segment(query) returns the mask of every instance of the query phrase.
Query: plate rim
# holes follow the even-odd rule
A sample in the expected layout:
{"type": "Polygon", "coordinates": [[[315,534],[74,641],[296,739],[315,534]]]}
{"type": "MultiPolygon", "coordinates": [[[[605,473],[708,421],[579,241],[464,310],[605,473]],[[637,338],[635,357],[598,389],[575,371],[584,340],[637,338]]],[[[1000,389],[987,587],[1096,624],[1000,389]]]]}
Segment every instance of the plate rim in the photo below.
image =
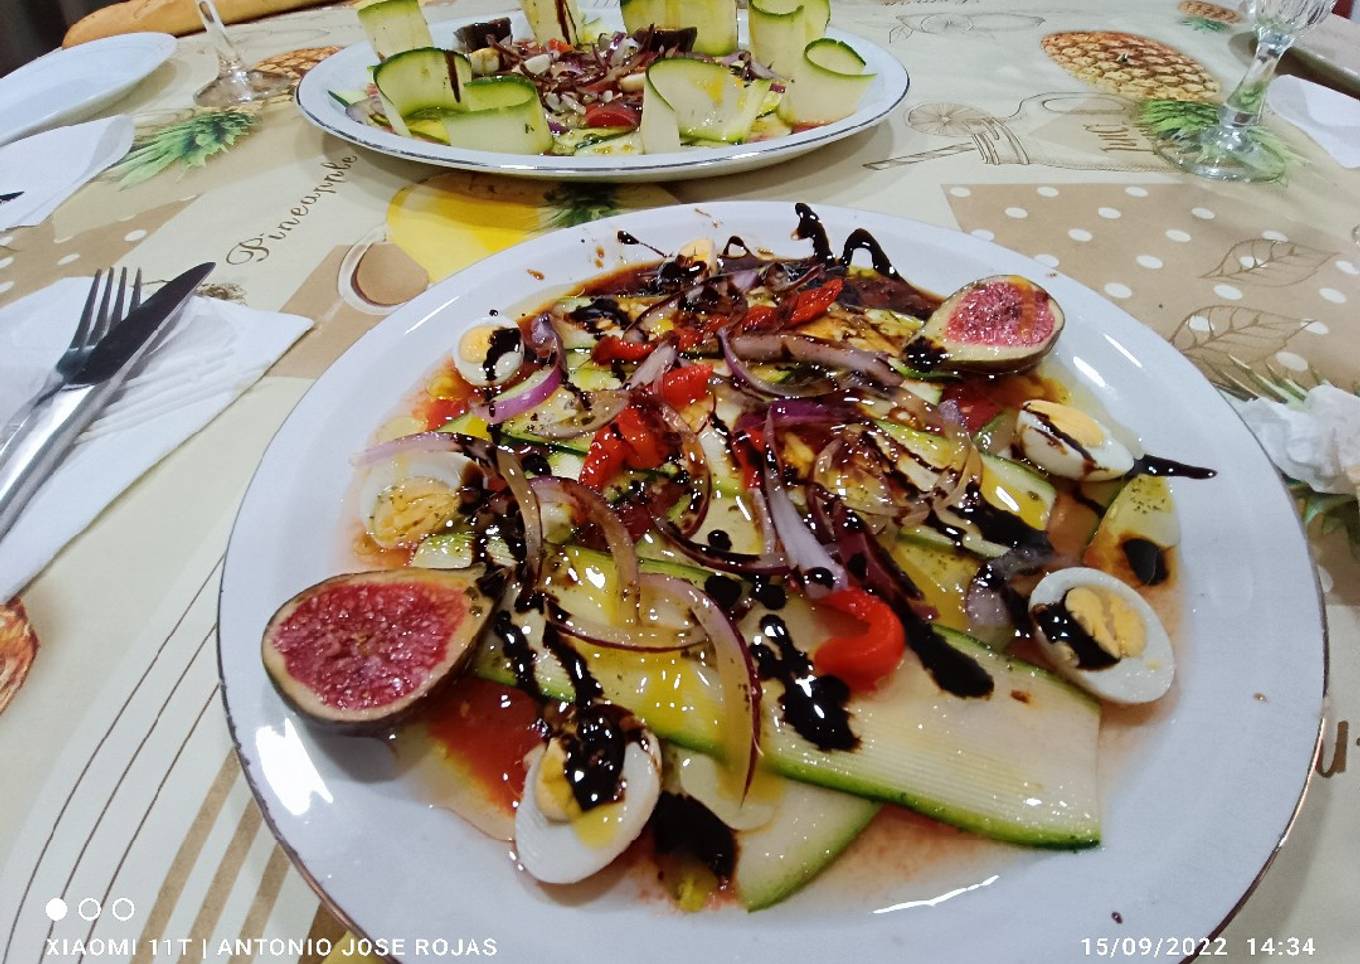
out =
{"type": "MultiPolygon", "coordinates": [[[[237,723],[227,697],[228,685],[223,663],[224,647],[222,617],[231,551],[249,492],[254,486],[268,452],[311,393],[319,389],[328,371],[392,318],[415,302],[413,298],[374,325],[313,381],[290,408],[263,449],[233,517],[222,562],[222,573],[217,594],[216,651],[219,693],[233,749],[245,780],[269,829],[294,866],[325,907],[356,937],[373,939],[328,891],[281,831],[269,804],[269,796],[262,790],[244,752],[237,723]]],[[[1222,918],[1196,945],[1196,951],[1182,961],[1193,961],[1201,955],[1204,941],[1213,941],[1234,920],[1257,889],[1290,836],[1303,809],[1308,794],[1317,779],[1316,764],[1324,744],[1327,702],[1330,694],[1330,639],[1325,596],[1316,567],[1309,565],[1309,576],[1316,598],[1321,652],[1321,684],[1317,702],[1317,717],[1312,749],[1295,799],[1260,866],[1222,918]]],[[[593,226],[608,226],[641,213],[702,208],[709,220],[723,223],[724,208],[772,208],[788,206],[785,200],[734,200],[692,203],[679,202],[640,212],[630,211],[589,222],[569,230],[579,230],[593,226]]],[[[1032,262],[1026,255],[992,241],[975,238],[960,229],[885,212],[867,211],[842,205],[813,204],[815,211],[849,218],[865,212],[901,223],[947,231],[1032,262]]],[[[1076,278],[1053,271],[1160,339],[1161,335],[1127,311],[1076,278]]],[[[1171,348],[1185,374],[1214,386],[1183,354],[1171,348]]],[[[431,294],[442,286],[454,286],[463,271],[457,271],[417,296],[417,300],[431,294]]],[[[1293,512],[1294,530],[1308,555],[1310,544],[1300,516],[1293,512]]],[[[1271,493],[1290,501],[1290,492],[1277,470],[1271,493]]],[[[1217,389],[1213,393],[1227,416],[1238,418],[1237,413],[1217,389]]],[[[549,235],[539,235],[488,256],[495,257],[549,235]]],[[[1268,463],[1270,458],[1256,437],[1243,427],[1268,463]]],[[[1036,268],[1052,271],[1036,261],[1036,268]]]]}
{"type": "MultiPolygon", "coordinates": [[[[493,151],[479,151],[429,144],[431,148],[459,152],[459,156],[437,155],[376,140],[322,116],[319,104],[329,101],[329,90],[313,91],[322,82],[315,67],[307,72],[295,87],[291,98],[298,112],[317,129],[374,152],[403,159],[449,168],[532,178],[595,179],[613,176],[640,177],[683,172],[692,178],[693,172],[744,164],[758,159],[770,164],[877,127],[900,106],[911,90],[911,75],[902,61],[878,44],[855,33],[834,26],[829,29],[837,38],[872,49],[883,63],[900,71],[901,87],[891,99],[851,126],[818,134],[818,127],[802,133],[815,135],[801,140],[789,140],[800,135],[789,135],[767,142],[705,150],[707,156],[691,157],[692,151],[652,156],[677,158],[669,162],[648,164],[621,163],[606,155],[593,158],[549,155],[516,155],[493,151]],[[482,160],[480,156],[549,161],[553,164],[482,160]],[[755,149],[712,157],[712,152],[744,147],[755,149]],[[595,165],[579,163],[596,159],[615,163],[595,165]]],[[[454,17],[431,22],[431,28],[454,27],[482,21],[484,17],[454,17]]],[[[360,39],[323,59],[317,67],[368,42],[360,39]]],[[[375,133],[401,141],[423,142],[374,129],[375,133]]],[[[746,11],[739,11],[739,24],[746,23],[746,11]]],[[[635,155],[636,160],[648,155],[635,155]]]]}

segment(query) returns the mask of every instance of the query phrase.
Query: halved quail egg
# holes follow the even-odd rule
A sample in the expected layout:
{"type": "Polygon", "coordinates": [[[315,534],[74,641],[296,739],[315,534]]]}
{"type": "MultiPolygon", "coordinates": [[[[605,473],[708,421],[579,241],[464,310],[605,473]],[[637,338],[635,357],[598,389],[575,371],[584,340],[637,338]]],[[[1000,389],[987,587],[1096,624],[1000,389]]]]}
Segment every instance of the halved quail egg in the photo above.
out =
{"type": "Polygon", "coordinates": [[[467,330],[462,334],[452,355],[452,359],[460,375],[471,384],[481,386],[498,384],[512,377],[523,364],[525,355],[522,332],[513,320],[490,316],[467,330]]]}
{"type": "Polygon", "coordinates": [[[368,533],[376,544],[384,548],[414,547],[426,537],[443,528],[457,515],[461,500],[461,491],[473,462],[460,454],[451,452],[402,453],[371,467],[361,484],[358,495],[358,514],[368,533]]]}
{"type": "Polygon", "coordinates": [[[1166,693],[1174,678],[1174,657],[1169,637],[1152,608],[1139,593],[1112,575],[1094,569],[1075,567],[1052,572],[1040,581],[1030,596],[1029,611],[1037,629],[1039,646],[1054,669],[1077,685],[1106,701],[1124,704],[1150,703],[1166,693]]]}
{"type": "Polygon", "coordinates": [[[517,857],[525,870],[542,882],[554,884],[574,883],[597,873],[622,854],[644,829],[659,799],[661,787],[661,761],[659,741],[635,719],[619,708],[605,703],[575,710],[566,725],[530,755],[524,793],[514,816],[517,857]]]}
{"type": "Polygon", "coordinates": [[[1017,416],[1017,441],[1025,457],[1041,468],[1056,476],[1085,481],[1109,480],[1123,476],[1133,468],[1134,458],[1126,446],[1115,438],[1102,423],[1073,406],[1033,398],[1022,405],[1017,416]]]}

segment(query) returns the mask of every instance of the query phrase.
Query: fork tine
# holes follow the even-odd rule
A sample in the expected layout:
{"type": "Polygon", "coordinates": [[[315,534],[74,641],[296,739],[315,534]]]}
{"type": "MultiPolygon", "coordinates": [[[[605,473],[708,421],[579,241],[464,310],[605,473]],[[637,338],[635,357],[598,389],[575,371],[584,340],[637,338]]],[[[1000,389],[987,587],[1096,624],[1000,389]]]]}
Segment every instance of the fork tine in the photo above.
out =
{"type": "Polygon", "coordinates": [[[107,330],[113,282],[115,271],[111,268],[106,275],[104,289],[101,297],[93,329],[92,336],[96,341],[104,336],[107,330]]]}
{"type": "Polygon", "coordinates": [[[135,273],[129,311],[134,310],[139,307],[141,303],[142,281],[142,269],[138,268],[135,273]]]}
{"type": "Polygon", "coordinates": [[[124,314],[124,304],[128,278],[128,270],[124,267],[120,271],[118,288],[111,315],[107,323],[107,331],[111,329],[123,320],[124,314]]]}
{"type": "Polygon", "coordinates": [[[83,348],[91,341],[90,336],[94,314],[94,304],[100,285],[102,269],[98,269],[95,273],[76,329],[71,341],[71,348],[83,348]]]}

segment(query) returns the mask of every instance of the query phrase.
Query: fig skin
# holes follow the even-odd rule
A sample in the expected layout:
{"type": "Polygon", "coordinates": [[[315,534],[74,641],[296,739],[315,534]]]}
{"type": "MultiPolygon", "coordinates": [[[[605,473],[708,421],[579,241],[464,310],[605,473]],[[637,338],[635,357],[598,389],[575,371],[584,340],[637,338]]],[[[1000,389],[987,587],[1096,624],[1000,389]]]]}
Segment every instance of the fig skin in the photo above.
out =
{"type": "Polygon", "coordinates": [[[950,372],[977,372],[989,374],[1015,373],[1033,368],[1054,348],[1065,324],[1065,316],[1060,306],[1043,287],[1017,274],[982,278],[966,284],[939,305],[915,337],[903,350],[903,361],[916,370],[950,372]],[[951,339],[947,333],[948,326],[964,299],[980,289],[1002,284],[1021,289],[1026,295],[1040,299],[1040,304],[1048,309],[1052,318],[1052,329],[1042,342],[1030,345],[967,343],[951,339]]]}
{"type": "Polygon", "coordinates": [[[282,605],[271,618],[262,637],[261,650],[262,661],[272,685],[286,704],[310,723],[330,732],[355,735],[381,734],[394,728],[460,675],[476,648],[495,608],[496,602],[479,589],[478,578],[484,570],[479,567],[467,570],[403,569],[353,573],[334,576],[301,591],[282,605]],[[439,592],[461,592],[467,596],[467,609],[458,625],[445,637],[446,649],[444,657],[415,688],[388,704],[354,711],[325,705],[314,690],[288,672],[284,656],[272,645],[278,630],[305,603],[332,590],[358,586],[396,586],[419,583],[439,592]]]}

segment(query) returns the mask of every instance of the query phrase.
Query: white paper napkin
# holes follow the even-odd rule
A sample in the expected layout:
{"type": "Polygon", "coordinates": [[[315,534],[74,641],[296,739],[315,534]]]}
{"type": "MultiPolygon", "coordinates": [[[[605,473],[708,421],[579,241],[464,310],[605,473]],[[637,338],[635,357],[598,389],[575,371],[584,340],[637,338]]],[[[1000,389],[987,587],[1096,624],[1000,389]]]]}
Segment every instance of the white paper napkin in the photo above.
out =
{"type": "Polygon", "coordinates": [[[46,131],[0,147],[0,196],[18,193],[17,197],[0,204],[0,230],[39,224],[79,188],[126,155],[133,141],[133,124],[130,116],[118,116],[46,131]]]}
{"type": "MultiPolygon", "coordinates": [[[[221,412],[264,373],[313,322],[295,315],[259,311],[213,299],[195,297],[114,401],[89,428],[0,543],[0,601],[15,595],[76,535],[135,480],[221,412]]],[[[88,290],[90,279],[68,278],[0,309],[0,426],[37,390],[70,340],[88,290]]]]}
{"type": "Polygon", "coordinates": [[[1276,113],[1305,132],[1345,168],[1360,168],[1360,101],[1329,88],[1292,76],[1283,76],[1276,79],[1269,88],[1268,103],[1276,113]]]}
{"type": "Polygon", "coordinates": [[[1235,403],[1238,412],[1256,436],[1274,464],[1287,476],[1307,483],[1313,490],[1321,493],[1360,494],[1360,397],[1330,384],[1323,384],[1311,388],[1301,403],[1289,406],[1262,398],[1235,403]]]}

